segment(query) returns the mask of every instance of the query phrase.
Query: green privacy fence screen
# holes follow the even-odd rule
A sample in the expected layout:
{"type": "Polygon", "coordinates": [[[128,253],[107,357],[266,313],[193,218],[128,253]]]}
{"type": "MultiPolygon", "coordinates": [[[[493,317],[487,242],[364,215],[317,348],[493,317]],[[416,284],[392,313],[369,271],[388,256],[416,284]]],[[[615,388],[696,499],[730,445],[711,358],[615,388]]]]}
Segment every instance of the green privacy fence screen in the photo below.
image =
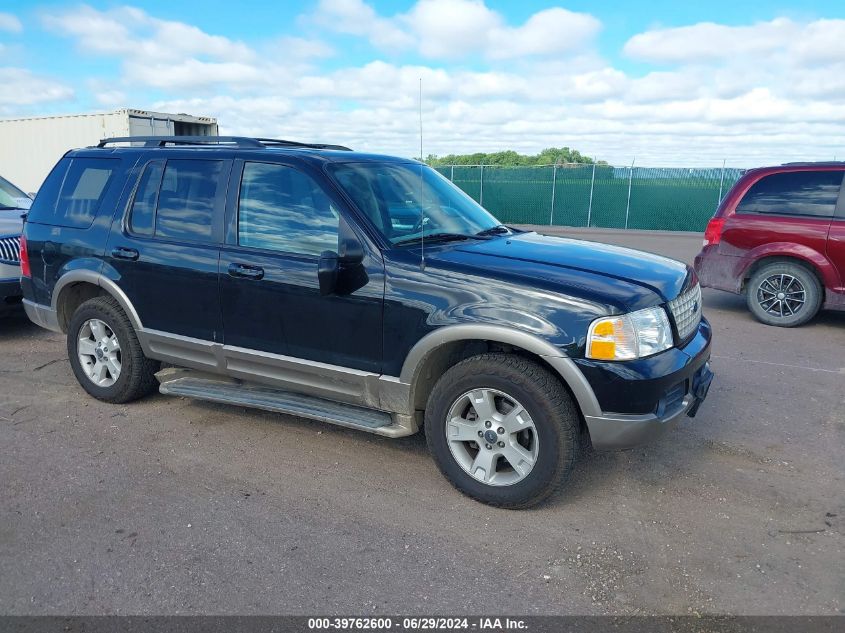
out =
{"type": "Polygon", "coordinates": [[[443,166],[435,168],[505,223],[689,231],[703,231],[721,199],[745,170],[729,168],[673,168],[619,167],[600,165],[568,165],[523,167],[475,166],[443,166]]]}

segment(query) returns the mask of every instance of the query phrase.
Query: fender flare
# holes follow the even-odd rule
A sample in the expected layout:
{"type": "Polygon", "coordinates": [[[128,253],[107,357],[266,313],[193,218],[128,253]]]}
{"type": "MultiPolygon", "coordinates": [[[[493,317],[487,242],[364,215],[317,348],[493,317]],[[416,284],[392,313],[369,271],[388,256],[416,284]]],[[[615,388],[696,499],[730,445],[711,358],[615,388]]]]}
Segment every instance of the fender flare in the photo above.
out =
{"type": "Polygon", "coordinates": [[[142,326],[140,318],[132,303],[120,287],[112,280],[101,273],[90,270],[77,269],[67,272],[59,278],[53,289],[51,309],[58,315],[59,302],[64,289],[74,283],[89,283],[100,287],[117,301],[128,317],[136,331],[141,330],[142,326]]]}
{"type": "Polygon", "coordinates": [[[443,345],[454,342],[477,340],[493,341],[514,346],[539,356],[554,369],[574,395],[581,411],[584,416],[599,416],[602,412],[592,387],[574,362],[558,348],[542,338],[526,332],[502,326],[482,324],[461,324],[441,327],[425,336],[414,345],[404,361],[400,375],[400,382],[410,385],[412,391],[427,357],[435,350],[443,345]]]}

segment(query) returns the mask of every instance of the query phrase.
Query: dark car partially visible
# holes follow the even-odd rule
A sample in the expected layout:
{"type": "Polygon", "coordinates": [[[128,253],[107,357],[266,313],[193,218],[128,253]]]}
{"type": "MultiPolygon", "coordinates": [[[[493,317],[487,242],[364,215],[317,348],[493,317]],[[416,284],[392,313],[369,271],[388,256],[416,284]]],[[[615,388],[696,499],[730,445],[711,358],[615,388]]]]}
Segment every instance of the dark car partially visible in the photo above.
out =
{"type": "Polygon", "coordinates": [[[28,195],[0,176],[0,317],[19,308],[22,298],[22,293],[20,283],[20,238],[22,230],[22,214],[29,209],[31,201],[28,195]]]}

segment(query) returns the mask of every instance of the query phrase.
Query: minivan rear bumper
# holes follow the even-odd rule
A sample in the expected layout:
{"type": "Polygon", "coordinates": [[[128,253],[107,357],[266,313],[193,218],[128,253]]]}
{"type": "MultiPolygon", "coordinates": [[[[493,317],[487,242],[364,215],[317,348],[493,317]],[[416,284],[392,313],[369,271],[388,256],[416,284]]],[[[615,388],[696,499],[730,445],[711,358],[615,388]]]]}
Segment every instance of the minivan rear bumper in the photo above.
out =
{"type": "Polygon", "coordinates": [[[699,282],[702,287],[711,288],[739,294],[742,290],[742,275],[737,273],[737,269],[742,263],[740,258],[719,253],[717,245],[709,245],[704,247],[694,260],[694,268],[698,276],[699,282]]]}
{"type": "Polygon", "coordinates": [[[698,331],[684,347],[672,349],[650,358],[619,363],[574,359],[592,387],[602,410],[600,415],[584,415],[593,447],[598,450],[614,450],[631,448],[649,441],[675,425],[685,415],[694,416],[707,395],[714,375],[710,367],[711,327],[703,318],[698,331]]]}

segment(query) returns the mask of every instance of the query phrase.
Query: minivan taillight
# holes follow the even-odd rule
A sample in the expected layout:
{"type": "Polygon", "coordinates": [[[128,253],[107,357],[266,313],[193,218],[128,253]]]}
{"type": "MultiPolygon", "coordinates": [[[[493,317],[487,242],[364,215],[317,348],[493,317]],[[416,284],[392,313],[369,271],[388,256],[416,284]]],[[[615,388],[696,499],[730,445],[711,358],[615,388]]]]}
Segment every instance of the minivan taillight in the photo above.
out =
{"type": "Polygon", "coordinates": [[[20,235],[20,260],[21,276],[27,278],[31,278],[31,270],[25,235],[20,235]]]}
{"type": "Polygon", "coordinates": [[[719,244],[724,226],[725,222],[724,218],[713,217],[709,222],[704,233],[704,246],[719,244]]]}

